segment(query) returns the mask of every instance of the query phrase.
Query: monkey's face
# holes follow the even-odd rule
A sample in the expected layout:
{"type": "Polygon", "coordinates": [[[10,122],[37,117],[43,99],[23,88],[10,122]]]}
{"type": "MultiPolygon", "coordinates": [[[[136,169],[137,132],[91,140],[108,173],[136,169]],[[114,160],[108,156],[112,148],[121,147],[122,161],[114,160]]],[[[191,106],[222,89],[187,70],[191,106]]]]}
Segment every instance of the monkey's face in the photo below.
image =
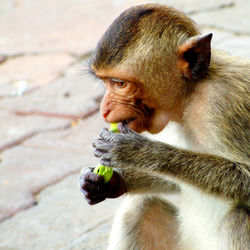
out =
{"type": "Polygon", "coordinates": [[[117,122],[123,122],[127,123],[128,127],[137,132],[147,131],[151,133],[158,133],[165,127],[169,120],[168,114],[163,110],[160,109],[158,103],[155,102],[153,96],[152,98],[152,93],[148,94],[144,87],[142,83],[138,82],[132,78],[127,76],[125,79],[125,74],[119,74],[124,77],[117,78],[109,77],[105,76],[99,72],[95,74],[101,78],[104,84],[106,90],[101,105],[101,112],[106,122],[110,123],[117,122]]]}
{"type": "Polygon", "coordinates": [[[145,5],[132,8],[122,13],[111,25],[104,34],[98,44],[90,64],[90,71],[97,77],[103,80],[106,90],[101,106],[101,111],[104,118],[107,122],[121,122],[125,121],[131,129],[140,132],[147,131],[151,133],[158,133],[166,126],[169,120],[180,122],[183,115],[185,100],[191,92],[195,84],[190,84],[191,81],[196,81],[206,74],[210,59],[210,41],[212,36],[210,35],[190,40],[188,38],[193,37],[199,34],[199,30],[193,22],[178,11],[168,7],[160,7],[157,5],[145,5]]]}

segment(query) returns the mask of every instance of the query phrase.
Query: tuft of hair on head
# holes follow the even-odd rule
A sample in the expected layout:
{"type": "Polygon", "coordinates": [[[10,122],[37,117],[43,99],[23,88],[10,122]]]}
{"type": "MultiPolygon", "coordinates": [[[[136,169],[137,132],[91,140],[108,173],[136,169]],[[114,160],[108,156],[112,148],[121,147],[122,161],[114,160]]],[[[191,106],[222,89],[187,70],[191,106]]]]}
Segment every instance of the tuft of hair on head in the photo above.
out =
{"type": "Polygon", "coordinates": [[[136,42],[142,40],[146,42],[144,46],[147,47],[147,43],[152,44],[152,43],[156,44],[162,51],[167,49],[168,45],[167,43],[168,39],[173,43],[178,44],[179,40],[187,39],[193,36],[200,34],[198,27],[194,21],[193,21],[183,13],[171,7],[157,4],[146,4],[133,7],[126,10],[118,16],[103,35],[98,44],[93,59],[92,63],[97,70],[108,67],[112,67],[120,63],[126,57],[127,51],[131,49],[136,42]]]}

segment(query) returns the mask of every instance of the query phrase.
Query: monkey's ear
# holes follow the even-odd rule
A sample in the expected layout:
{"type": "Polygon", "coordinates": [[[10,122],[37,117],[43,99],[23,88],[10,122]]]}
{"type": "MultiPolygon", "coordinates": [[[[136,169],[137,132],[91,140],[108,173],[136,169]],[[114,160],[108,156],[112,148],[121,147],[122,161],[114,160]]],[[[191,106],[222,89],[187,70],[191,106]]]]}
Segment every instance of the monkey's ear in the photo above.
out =
{"type": "Polygon", "coordinates": [[[210,45],[212,37],[212,33],[209,34],[189,39],[189,40],[179,46],[178,51],[179,60],[178,62],[178,66],[184,76],[190,80],[197,80],[203,76],[206,73],[210,63],[211,53],[211,47],[210,45]]]}

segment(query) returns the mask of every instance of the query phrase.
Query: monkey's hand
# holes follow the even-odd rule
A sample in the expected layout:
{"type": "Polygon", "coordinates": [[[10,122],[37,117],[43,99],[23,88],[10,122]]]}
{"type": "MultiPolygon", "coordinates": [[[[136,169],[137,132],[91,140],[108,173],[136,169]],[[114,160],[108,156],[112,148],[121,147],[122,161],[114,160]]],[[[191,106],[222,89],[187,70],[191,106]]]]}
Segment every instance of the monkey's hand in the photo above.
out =
{"type": "Polygon", "coordinates": [[[101,129],[100,137],[93,142],[93,147],[95,148],[94,153],[95,156],[100,158],[100,163],[106,166],[118,168],[137,168],[144,167],[141,165],[147,164],[147,161],[152,154],[151,149],[154,142],[147,138],[142,136],[135,132],[131,130],[124,124],[119,124],[119,131],[122,133],[112,133],[105,128],[101,129]]]}
{"type": "Polygon", "coordinates": [[[116,198],[120,196],[127,191],[126,187],[125,182],[119,173],[117,173],[114,169],[112,177],[108,183],[104,183],[104,177],[93,173],[94,168],[86,168],[81,174],[79,179],[80,185],[80,189],[84,196],[87,202],[91,205],[97,204],[98,203],[106,199],[107,198],[116,198]]]}

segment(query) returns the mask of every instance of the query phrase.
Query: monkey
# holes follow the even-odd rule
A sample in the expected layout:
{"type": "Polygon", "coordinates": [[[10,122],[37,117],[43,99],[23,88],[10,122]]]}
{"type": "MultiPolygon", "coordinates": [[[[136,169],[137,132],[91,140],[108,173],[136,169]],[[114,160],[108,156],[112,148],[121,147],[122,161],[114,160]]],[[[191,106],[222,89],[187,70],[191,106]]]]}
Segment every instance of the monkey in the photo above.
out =
{"type": "Polygon", "coordinates": [[[250,61],[232,57],[211,47],[212,34],[202,34],[197,24],[182,12],[168,6],[156,4],[146,4],[129,8],[117,17],[101,38],[89,65],[90,72],[97,78],[102,80],[106,90],[101,103],[101,113],[106,122],[119,122],[118,127],[121,133],[113,133],[104,128],[97,139],[93,140],[94,155],[100,159],[100,163],[114,168],[114,174],[109,183],[104,183],[103,177],[93,174],[93,168],[86,168],[80,176],[80,188],[88,203],[92,205],[109,198],[115,198],[125,195],[125,200],[115,216],[107,249],[123,250],[127,249],[140,250],[150,249],[185,250],[245,250],[250,248],[250,145],[249,141],[250,105],[250,61]],[[171,121],[178,125],[179,132],[188,143],[187,150],[151,139],[140,133],[147,131],[153,135],[163,130],[171,121]],[[177,203],[167,198],[169,194],[176,194],[178,198],[177,203]]]}

